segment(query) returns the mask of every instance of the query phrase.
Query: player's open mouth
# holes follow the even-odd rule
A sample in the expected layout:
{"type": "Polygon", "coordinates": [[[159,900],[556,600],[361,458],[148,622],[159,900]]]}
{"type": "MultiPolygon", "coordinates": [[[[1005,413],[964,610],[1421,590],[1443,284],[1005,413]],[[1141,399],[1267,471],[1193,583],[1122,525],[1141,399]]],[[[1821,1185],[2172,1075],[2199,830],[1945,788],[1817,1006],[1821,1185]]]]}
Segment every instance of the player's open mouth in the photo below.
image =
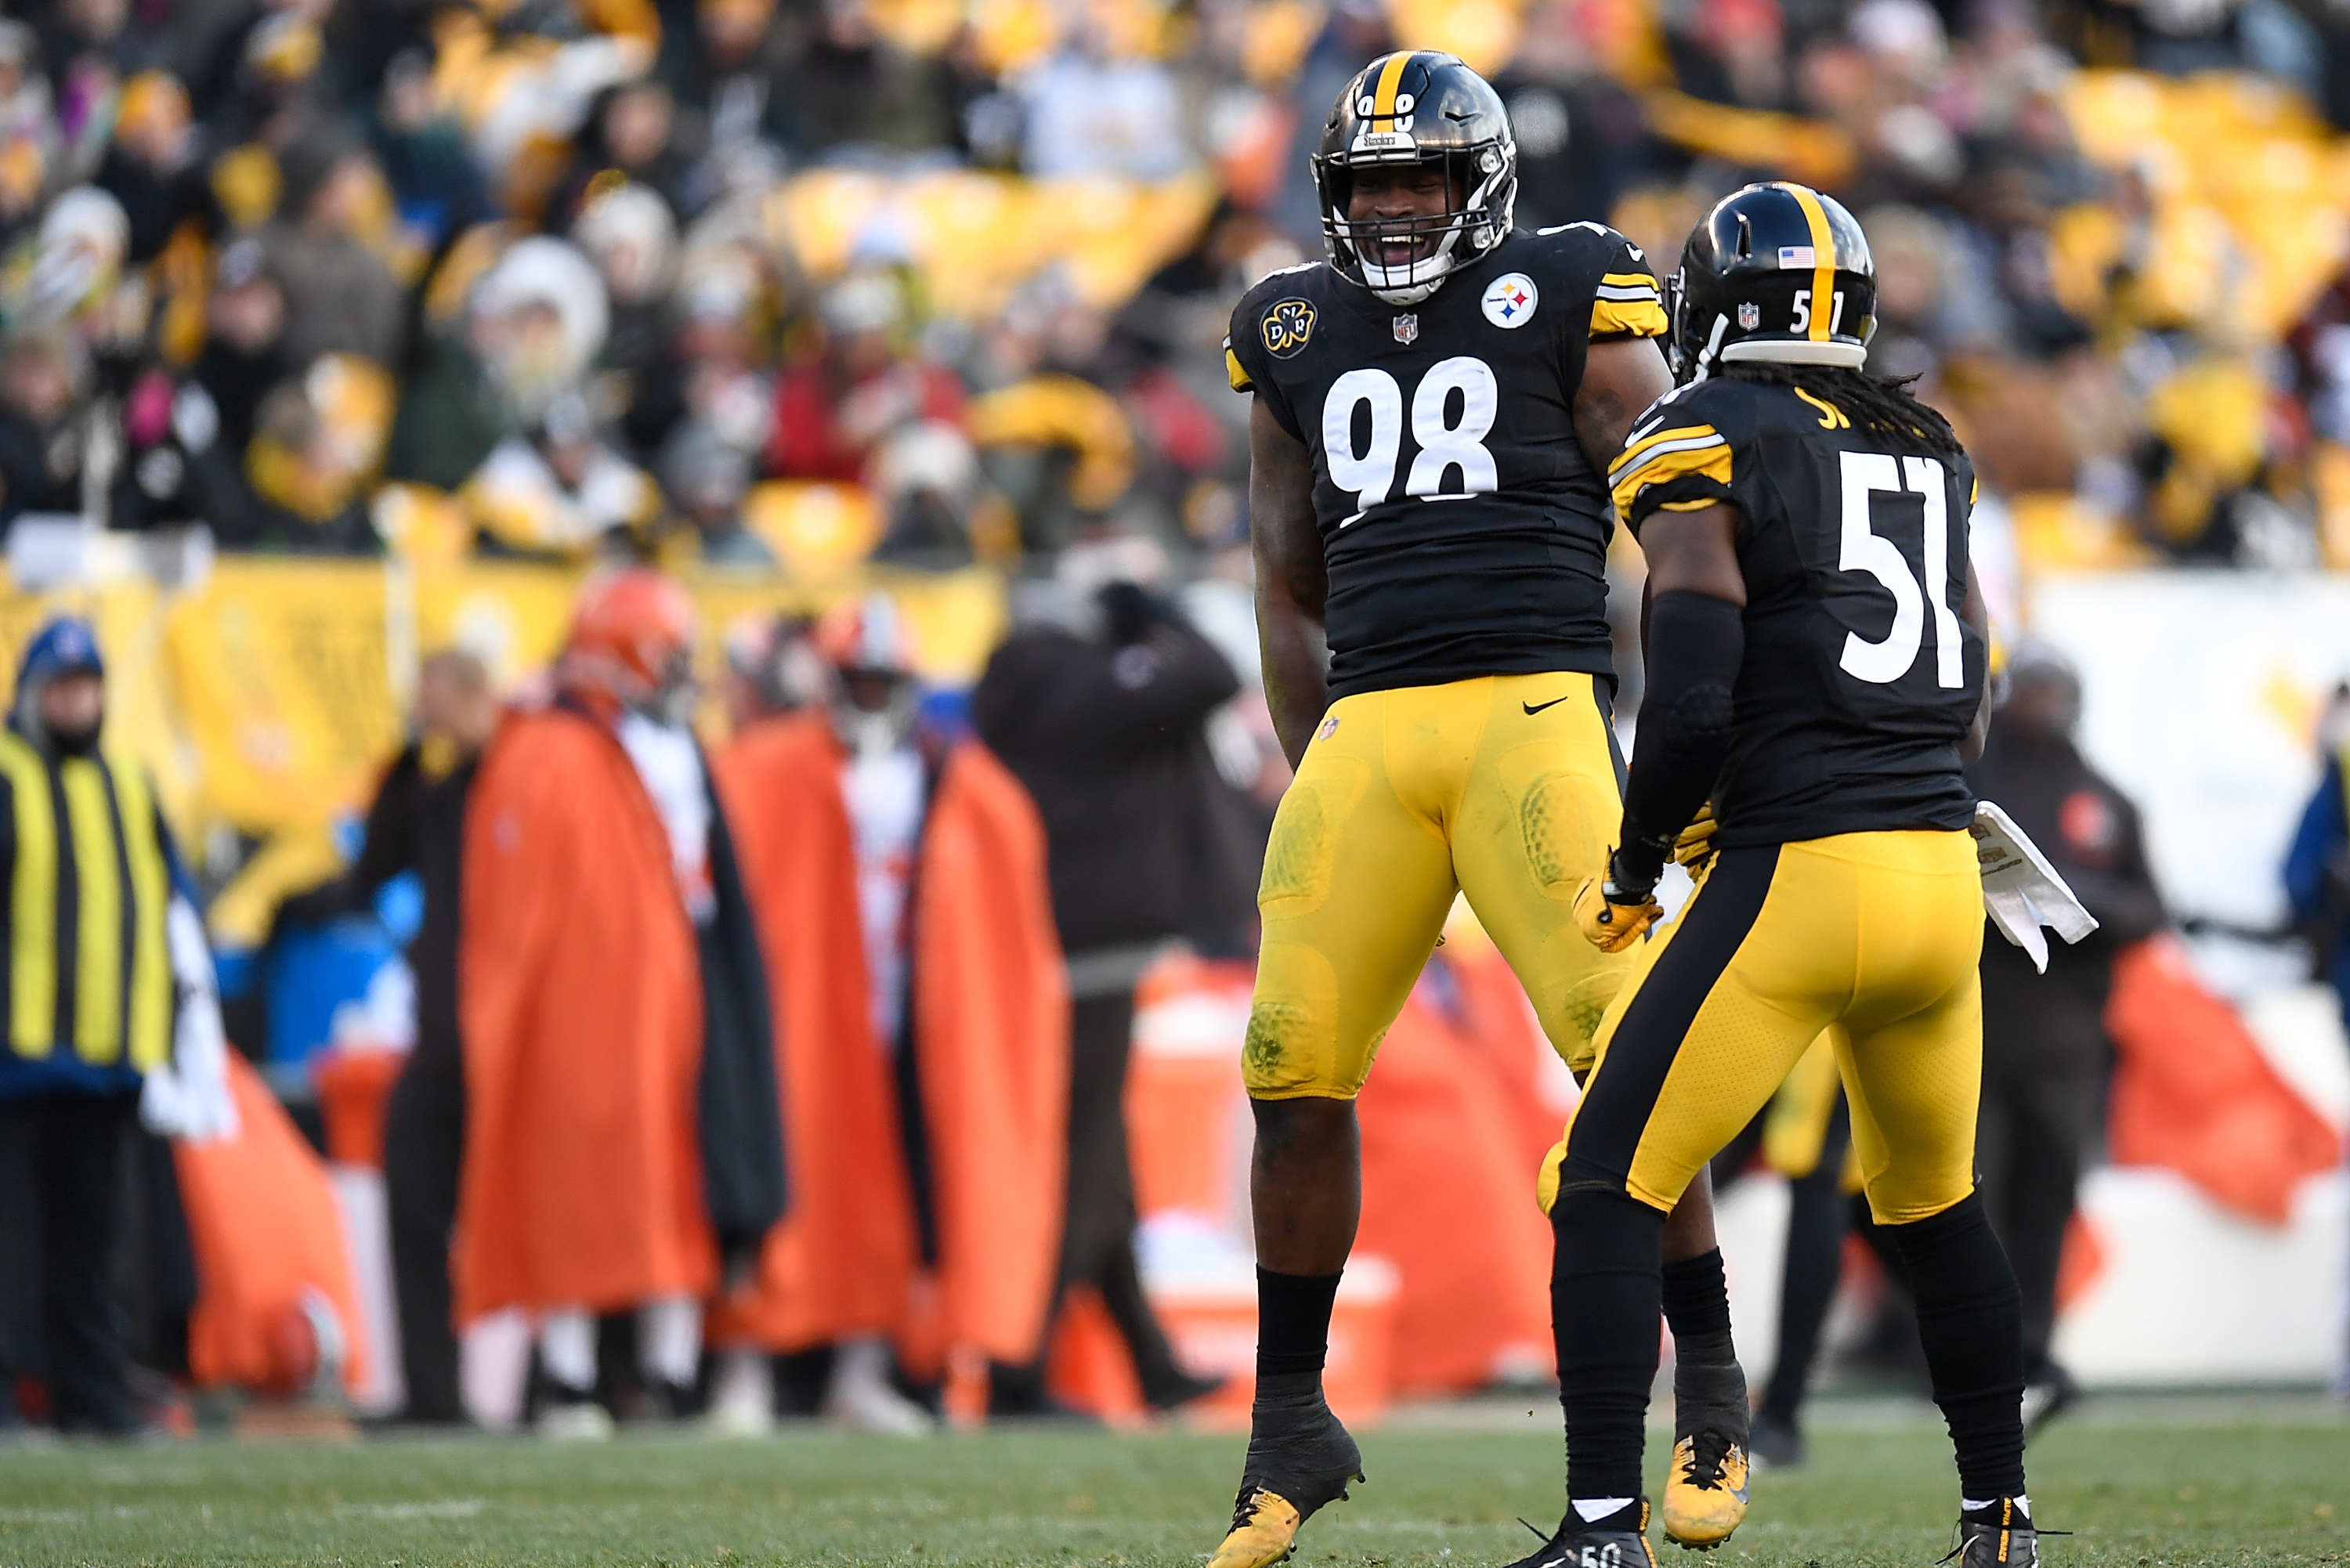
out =
{"type": "Polygon", "coordinates": [[[1408,240],[1378,241],[1369,246],[1372,264],[1386,268],[1402,267],[1429,258],[1434,252],[1434,242],[1426,239],[1408,240]]]}

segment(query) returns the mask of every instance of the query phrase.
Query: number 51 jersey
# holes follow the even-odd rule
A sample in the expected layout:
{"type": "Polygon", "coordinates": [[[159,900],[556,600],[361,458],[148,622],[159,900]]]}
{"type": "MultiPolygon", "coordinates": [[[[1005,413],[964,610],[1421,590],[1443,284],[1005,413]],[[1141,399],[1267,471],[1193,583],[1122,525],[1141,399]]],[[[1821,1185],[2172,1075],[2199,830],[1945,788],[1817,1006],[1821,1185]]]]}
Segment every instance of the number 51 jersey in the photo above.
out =
{"type": "Polygon", "coordinates": [[[1234,390],[1254,391],[1281,427],[1308,448],[1329,583],[1324,620],[1331,653],[1330,698],[1492,675],[1569,670],[1611,675],[1604,565],[1613,524],[1604,475],[1575,441],[1571,415],[1590,341],[1667,331],[1659,285],[1640,252],[1611,229],[1581,223],[1537,233],[1517,231],[1414,306],[1393,306],[1320,262],[1270,275],[1245,296],[1232,317],[1226,364],[1234,390]]]}
{"type": "Polygon", "coordinates": [[[1734,370],[1669,393],[1644,414],[1609,471],[1617,506],[1635,535],[1659,510],[1692,511],[1727,501],[1741,512],[1735,545],[1747,594],[1731,754],[1713,793],[1721,847],[1796,842],[1847,833],[1968,827],[1974,806],[1957,753],[1984,691],[1987,649],[1981,635],[1960,618],[1969,582],[1969,524],[1975,482],[1970,460],[1856,425],[1831,398],[1789,385],[1742,379],[1734,370]]]}

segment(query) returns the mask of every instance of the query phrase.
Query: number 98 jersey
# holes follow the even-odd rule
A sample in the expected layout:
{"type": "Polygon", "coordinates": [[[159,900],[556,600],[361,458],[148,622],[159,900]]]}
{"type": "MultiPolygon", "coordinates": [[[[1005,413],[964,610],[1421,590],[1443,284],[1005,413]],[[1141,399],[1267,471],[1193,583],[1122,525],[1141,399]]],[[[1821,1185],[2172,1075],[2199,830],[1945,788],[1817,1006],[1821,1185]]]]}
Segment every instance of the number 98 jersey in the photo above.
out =
{"type": "Polygon", "coordinates": [[[1591,340],[1628,336],[1659,337],[1668,329],[1658,283],[1640,252],[1611,229],[1581,223],[1532,234],[1519,230],[1416,306],[1394,306],[1320,263],[1273,274],[1244,296],[1232,319],[1226,362],[1233,389],[1256,393],[1278,424],[1309,450],[1329,583],[1324,619],[1331,653],[1330,698],[1492,675],[1569,670],[1611,675],[1604,571],[1613,525],[1604,475],[1576,443],[1570,417],[1591,340]]]}
{"type": "Polygon", "coordinates": [[[1693,511],[1726,501],[1740,510],[1736,548],[1746,587],[1743,659],[1735,693],[1732,751],[1713,794],[1721,847],[1788,843],[1855,832],[1967,827],[1974,797],[1961,775],[1958,747],[1977,711],[1986,675],[1986,643],[1959,615],[1969,586],[1969,520],[1976,483],[1970,460],[1856,425],[1832,400],[1793,386],[1741,379],[1735,369],[1671,393],[1641,416],[1609,472],[1617,506],[1635,535],[1658,510],[1693,511]]]}

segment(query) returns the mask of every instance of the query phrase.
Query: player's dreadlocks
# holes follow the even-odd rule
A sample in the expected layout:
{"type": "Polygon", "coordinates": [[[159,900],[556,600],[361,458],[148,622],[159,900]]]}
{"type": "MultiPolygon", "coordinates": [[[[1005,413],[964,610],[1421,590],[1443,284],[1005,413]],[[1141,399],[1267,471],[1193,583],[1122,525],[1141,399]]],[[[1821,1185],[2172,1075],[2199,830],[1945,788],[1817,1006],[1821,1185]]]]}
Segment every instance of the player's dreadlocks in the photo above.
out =
{"type": "Polygon", "coordinates": [[[1857,428],[1877,431],[1904,444],[1922,444],[1929,452],[1948,462],[1962,455],[1962,448],[1950,422],[1940,412],[1915,398],[1908,389],[1918,378],[1880,379],[1857,369],[1738,360],[1720,367],[1719,374],[1762,384],[1795,388],[1839,408],[1857,428]]]}

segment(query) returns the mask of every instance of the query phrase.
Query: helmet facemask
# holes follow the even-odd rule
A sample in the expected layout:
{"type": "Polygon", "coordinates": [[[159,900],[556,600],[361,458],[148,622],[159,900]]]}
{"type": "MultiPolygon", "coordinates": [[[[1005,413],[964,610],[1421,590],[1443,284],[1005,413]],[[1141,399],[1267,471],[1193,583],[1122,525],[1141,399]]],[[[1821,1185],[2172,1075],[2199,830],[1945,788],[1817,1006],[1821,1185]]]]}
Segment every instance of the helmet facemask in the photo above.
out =
{"type": "Polygon", "coordinates": [[[1315,156],[1312,166],[1321,198],[1326,249],[1332,265],[1343,274],[1357,277],[1381,300],[1399,306],[1417,304],[1432,295],[1451,273],[1499,244],[1510,231],[1517,184],[1513,145],[1490,142],[1463,149],[1449,149],[1422,155],[1412,150],[1396,155],[1357,152],[1315,156]],[[1357,175],[1369,169],[1440,167],[1446,179],[1446,212],[1405,218],[1357,221],[1347,217],[1357,175]],[[1412,258],[1398,265],[1370,260],[1389,245],[1409,246],[1412,258]]]}

